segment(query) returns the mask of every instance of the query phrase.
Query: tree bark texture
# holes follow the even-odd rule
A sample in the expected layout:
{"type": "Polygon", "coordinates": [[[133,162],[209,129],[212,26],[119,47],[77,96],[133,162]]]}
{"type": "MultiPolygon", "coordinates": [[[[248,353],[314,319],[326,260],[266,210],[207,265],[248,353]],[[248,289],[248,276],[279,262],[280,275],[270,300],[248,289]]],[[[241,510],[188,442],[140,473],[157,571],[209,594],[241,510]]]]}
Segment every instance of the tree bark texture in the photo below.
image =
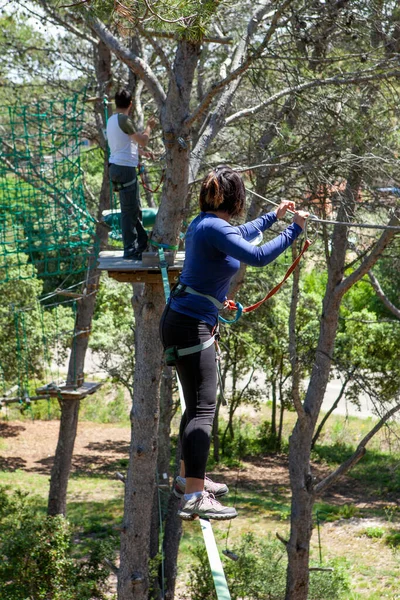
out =
{"type": "Polygon", "coordinates": [[[55,458],[51,472],[50,487],[48,501],[48,515],[53,516],[60,514],[66,515],[67,493],[68,483],[71,466],[74,443],[76,435],[80,403],[80,400],[67,400],[60,401],[61,411],[59,434],[55,458]]]}
{"type": "Polygon", "coordinates": [[[149,582],[148,563],[150,555],[152,513],[156,486],[158,422],[159,418],[159,390],[162,365],[158,326],[165,301],[161,281],[159,285],[135,285],[133,301],[135,313],[135,350],[136,362],[133,403],[131,413],[131,432],[130,459],[125,488],[125,503],[123,524],[121,536],[121,558],[118,579],[118,597],[123,600],[134,598],[149,598],[149,582]]]}
{"type": "MultiPolygon", "coordinates": [[[[177,574],[177,564],[179,545],[182,533],[182,521],[177,513],[180,500],[172,492],[169,497],[166,517],[165,522],[163,547],[164,559],[164,569],[166,582],[165,585],[165,600],[173,600],[175,596],[175,589],[177,574]]],[[[176,451],[176,470],[178,471],[180,463],[181,453],[181,447],[178,439],[176,451]]]]}
{"type": "MultiPolygon", "coordinates": [[[[161,505],[163,520],[163,535],[164,587],[165,597],[173,600],[177,573],[177,559],[182,528],[180,519],[177,514],[179,499],[173,494],[169,493],[174,483],[175,471],[170,475],[170,463],[171,455],[170,440],[171,422],[173,415],[173,389],[174,373],[172,368],[165,366],[162,373],[160,392],[160,414],[158,464],[158,481],[160,488],[157,503],[161,500],[161,505]],[[164,478],[164,474],[168,474],[168,478],[164,478]]],[[[180,448],[178,443],[175,470],[179,470],[180,456],[180,448]]],[[[160,587],[162,584],[160,572],[160,587]]]]}

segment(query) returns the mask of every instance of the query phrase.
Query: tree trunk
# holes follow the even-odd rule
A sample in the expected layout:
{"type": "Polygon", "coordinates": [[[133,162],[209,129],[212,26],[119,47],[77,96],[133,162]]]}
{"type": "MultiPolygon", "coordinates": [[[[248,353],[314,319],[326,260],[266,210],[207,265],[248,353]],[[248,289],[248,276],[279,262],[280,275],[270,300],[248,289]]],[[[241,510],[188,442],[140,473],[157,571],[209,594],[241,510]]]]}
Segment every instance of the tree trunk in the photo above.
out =
{"type": "Polygon", "coordinates": [[[309,544],[312,532],[312,512],[314,500],[313,494],[312,477],[310,469],[310,424],[308,420],[303,423],[298,422],[290,438],[289,451],[289,465],[292,494],[290,539],[286,546],[288,557],[287,583],[285,600],[306,600],[308,596],[309,572],[309,544]]]}
{"type": "Polygon", "coordinates": [[[272,402],[271,425],[271,439],[276,440],[277,431],[276,426],[277,404],[276,381],[274,378],[271,382],[272,398],[272,402]]]}
{"type": "MultiPolygon", "coordinates": [[[[304,403],[304,412],[299,414],[299,418],[289,441],[289,471],[292,494],[290,539],[287,545],[288,558],[286,600],[307,600],[309,581],[308,563],[309,559],[309,548],[312,530],[312,510],[314,501],[313,486],[310,464],[310,457],[312,437],[329,378],[342,294],[337,293],[337,286],[342,282],[347,245],[347,227],[335,227],[332,239],[332,250],[328,267],[328,280],[323,305],[319,338],[314,365],[312,370],[310,382],[304,403]]],[[[345,198],[339,210],[338,220],[343,221],[353,213],[354,202],[360,183],[359,174],[354,174],[352,187],[348,182],[345,198]]]]}
{"type": "MultiPolygon", "coordinates": [[[[180,535],[175,535],[168,521],[173,521],[173,527],[178,527],[178,518],[175,511],[170,511],[169,507],[171,502],[170,483],[174,478],[175,472],[170,478],[170,461],[171,455],[170,438],[171,422],[173,415],[173,385],[174,373],[171,367],[164,366],[162,374],[160,390],[160,414],[158,462],[158,482],[159,486],[156,505],[158,517],[157,527],[152,533],[153,537],[157,534],[157,541],[161,533],[159,529],[159,519],[160,511],[163,524],[162,554],[158,580],[158,586],[166,595],[166,590],[172,591],[173,598],[176,576],[176,568],[171,567],[169,555],[177,555],[179,547],[180,535]]],[[[152,552],[151,558],[155,557],[152,552]]]]}
{"type": "Polygon", "coordinates": [[[283,422],[284,412],[285,408],[282,396],[281,397],[280,405],[279,418],[279,423],[277,439],[277,446],[276,444],[277,451],[280,451],[282,447],[282,440],[283,426],[283,422]]]}
{"type": "MultiPolygon", "coordinates": [[[[169,499],[165,524],[163,549],[165,561],[164,566],[165,578],[166,582],[165,587],[165,600],[173,600],[175,595],[175,587],[177,575],[177,561],[180,541],[182,533],[182,521],[177,513],[180,500],[171,492],[169,499]]],[[[176,471],[178,471],[180,463],[181,453],[180,443],[178,442],[176,452],[176,471]]]]}
{"type": "MultiPolygon", "coordinates": [[[[68,483],[78,423],[80,400],[60,400],[61,414],[59,436],[53,465],[51,473],[48,503],[48,514],[53,516],[57,514],[66,514],[66,499],[68,483]]],[[[96,297],[101,272],[95,268],[97,261],[97,253],[95,249],[89,260],[87,280],[84,285],[83,296],[77,303],[77,311],[74,330],[74,335],[68,367],[67,384],[72,387],[77,387],[84,382],[84,367],[96,297]]],[[[102,96],[108,93],[111,82],[111,53],[103,43],[99,42],[95,52],[96,71],[102,96]]],[[[110,188],[108,174],[108,159],[105,153],[102,186],[98,210],[98,217],[100,221],[102,213],[110,204],[110,188]]],[[[96,227],[95,240],[102,247],[106,246],[108,233],[106,228],[98,223],[96,227]]],[[[96,106],[97,112],[101,142],[104,148],[105,142],[102,130],[104,126],[102,101],[96,106]]]]}
{"type": "Polygon", "coordinates": [[[135,285],[133,301],[135,316],[135,352],[136,362],[133,405],[131,412],[131,434],[130,459],[125,488],[125,506],[121,540],[121,562],[118,577],[118,597],[122,599],[141,598],[149,598],[149,582],[148,563],[151,552],[151,527],[156,481],[157,459],[157,439],[158,433],[161,366],[161,345],[158,332],[158,325],[165,302],[161,281],[159,285],[135,285]]]}
{"type": "MultiPolygon", "coordinates": [[[[292,289],[289,319],[289,355],[292,371],[292,375],[291,379],[292,387],[291,392],[295,407],[301,401],[300,398],[301,371],[297,349],[296,320],[300,287],[300,263],[294,270],[292,274],[292,289]]],[[[297,239],[293,244],[291,249],[292,253],[292,261],[295,261],[298,255],[297,248],[297,239]]]]}
{"type": "MultiPolygon", "coordinates": [[[[121,540],[120,566],[118,578],[118,600],[147,600],[149,595],[149,567],[152,503],[154,492],[157,463],[157,446],[159,415],[159,388],[161,373],[161,360],[162,350],[158,330],[160,318],[165,304],[165,299],[160,277],[160,285],[136,286],[133,302],[136,326],[135,352],[136,362],[133,404],[131,414],[131,433],[130,461],[125,489],[124,519],[121,540]]],[[[167,168],[161,203],[152,236],[156,241],[175,245],[179,234],[188,187],[189,149],[189,131],[182,125],[188,114],[193,74],[197,64],[200,48],[199,44],[182,41],[178,45],[173,69],[174,75],[170,82],[167,98],[161,112],[161,121],[165,143],[167,168]]]]}
{"type": "Polygon", "coordinates": [[[77,428],[80,400],[66,400],[60,401],[61,413],[58,441],[55,458],[51,472],[50,487],[48,502],[48,515],[53,516],[60,514],[66,515],[66,504],[68,481],[71,468],[72,457],[77,428]]]}

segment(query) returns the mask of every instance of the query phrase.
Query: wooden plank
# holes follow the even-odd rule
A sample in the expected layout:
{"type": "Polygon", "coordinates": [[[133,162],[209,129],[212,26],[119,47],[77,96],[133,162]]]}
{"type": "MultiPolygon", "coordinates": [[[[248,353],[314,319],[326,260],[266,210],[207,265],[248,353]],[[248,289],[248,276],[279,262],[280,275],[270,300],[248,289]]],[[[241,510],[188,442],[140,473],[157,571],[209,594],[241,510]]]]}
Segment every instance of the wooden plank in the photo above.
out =
{"type": "Polygon", "coordinates": [[[64,400],[73,399],[82,399],[89,395],[94,393],[101,387],[102,383],[100,382],[85,382],[77,388],[68,387],[64,384],[59,386],[54,385],[54,386],[50,384],[37,389],[36,392],[38,394],[46,394],[51,397],[60,398],[64,400]]]}
{"type": "MultiPolygon", "coordinates": [[[[159,267],[160,260],[158,252],[144,252],[142,255],[142,263],[143,267],[159,267]]],[[[165,252],[164,254],[166,262],[169,267],[174,266],[174,252],[165,252]]]]}
{"type": "MultiPolygon", "coordinates": [[[[140,283],[145,283],[155,285],[162,285],[162,281],[160,269],[158,272],[152,273],[144,271],[132,271],[128,272],[116,271],[108,271],[108,276],[119,282],[140,283]]],[[[168,270],[168,278],[171,285],[177,282],[179,277],[179,272],[173,271],[168,270]]]]}
{"type": "MultiPolygon", "coordinates": [[[[150,273],[153,272],[159,273],[160,269],[158,265],[150,266],[143,265],[143,261],[129,260],[123,260],[123,251],[104,251],[99,254],[98,268],[101,270],[126,272],[137,271],[146,271],[150,273]]],[[[177,252],[174,259],[174,264],[169,267],[170,271],[182,271],[185,256],[185,252],[177,252]]]]}

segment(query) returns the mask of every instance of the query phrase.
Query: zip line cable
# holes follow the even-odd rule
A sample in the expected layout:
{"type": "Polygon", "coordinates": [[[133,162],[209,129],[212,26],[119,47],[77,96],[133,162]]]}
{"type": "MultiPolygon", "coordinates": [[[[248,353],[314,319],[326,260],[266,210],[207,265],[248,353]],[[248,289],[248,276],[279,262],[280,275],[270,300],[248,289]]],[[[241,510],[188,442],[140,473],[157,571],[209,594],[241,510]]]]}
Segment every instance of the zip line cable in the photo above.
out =
{"type": "MultiPolygon", "coordinates": [[[[400,226],[383,225],[362,223],[346,222],[339,221],[333,220],[329,220],[321,219],[315,215],[310,214],[309,218],[312,222],[324,224],[329,225],[338,225],[350,227],[365,228],[373,229],[390,230],[400,231],[400,226]]],[[[275,206],[279,207],[279,204],[261,195],[247,187],[244,189],[259,198],[264,200],[269,203],[275,206]]],[[[293,215],[296,213],[288,209],[287,212],[293,215]]]]}

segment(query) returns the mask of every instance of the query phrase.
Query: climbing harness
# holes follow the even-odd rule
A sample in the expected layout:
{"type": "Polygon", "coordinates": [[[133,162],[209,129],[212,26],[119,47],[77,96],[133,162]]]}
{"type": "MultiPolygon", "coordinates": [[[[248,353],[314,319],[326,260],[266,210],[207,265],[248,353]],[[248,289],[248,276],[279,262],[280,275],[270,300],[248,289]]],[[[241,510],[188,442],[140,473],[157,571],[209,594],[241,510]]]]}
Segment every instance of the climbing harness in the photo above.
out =
{"type": "Polygon", "coordinates": [[[210,339],[203,343],[193,346],[186,348],[179,348],[176,346],[170,346],[165,350],[164,355],[166,362],[167,366],[174,366],[177,360],[183,356],[197,353],[202,351],[208,348],[214,344],[216,340],[216,336],[214,334],[210,339]]]}
{"type": "MultiPolygon", "coordinates": [[[[219,367],[220,353],[219,347],[217,343],[219,336],[218,332],[205,342],[186,348],[179,348],[176,346],[170,346],[164,351],[164,355],[167,366],[174,366],[176,362],[179,358],[200,352],[210,347],[215,343],[217,351],[216,356],[218,377],[223,401],[226,405],[226,401],[223,396],[221,383],[222,379],[219,367]]],[[[179,246],[170,245],[157,242],[150,240],[150,244],[158,248],[159,258],[165,297],[167,303],[171,295],[173,297],[181,293],[181,288],[185,286],[179,282],[176,284],[171,292],[167,273],[168,266],[165,258],[164,249],[177,250],[179,246]]],[[[210,301],[219,302],[210,296],[207,296],[210,301]]],[[[196,294],[195,290],[192,292],[196,294]]]]}
{"type": "Polygon", "coordinates": [[[123,183],[112,181],[112,187],[114,192],[118,192],[126,188],[128,188],[134,184],[136,183],[137,179],[135,178],[129,182],[123,183]]]}

